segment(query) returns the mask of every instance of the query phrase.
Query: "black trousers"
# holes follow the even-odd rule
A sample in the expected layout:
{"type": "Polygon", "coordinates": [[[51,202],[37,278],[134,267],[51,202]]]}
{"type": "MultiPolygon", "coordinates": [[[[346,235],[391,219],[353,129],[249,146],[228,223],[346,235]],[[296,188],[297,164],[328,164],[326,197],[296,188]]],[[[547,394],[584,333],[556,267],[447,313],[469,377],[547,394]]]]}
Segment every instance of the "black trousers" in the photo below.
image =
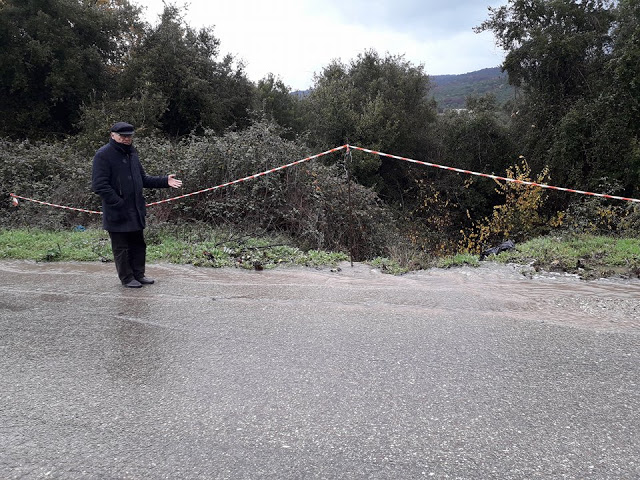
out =
{"type": "Polygon", "coordinates": [[[144,240],[143,230],[129,232],[109,232],[116,267],[120,281],[124,284],[129,282],[134,279],[139,279],[144,277],[145,273],[146,251],[146,244],[144,240]]]}

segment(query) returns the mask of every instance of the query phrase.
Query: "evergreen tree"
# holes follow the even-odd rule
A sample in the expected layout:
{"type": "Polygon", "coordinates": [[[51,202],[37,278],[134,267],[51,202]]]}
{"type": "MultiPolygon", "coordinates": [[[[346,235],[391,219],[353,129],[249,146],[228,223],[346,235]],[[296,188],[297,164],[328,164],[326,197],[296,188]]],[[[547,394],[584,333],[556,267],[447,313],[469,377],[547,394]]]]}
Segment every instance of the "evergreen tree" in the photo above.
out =
{"type": "Polygon", "coordinates": [[[254,104],[254,109],[262,114],[269,120],[275,121],[279,125],[285,128],[284,136],[291,139],[297,134],[301,133],[302,128],[300,107],[298,98],[292,94],[290,90],[281,79],[270,73],[258,82],[255,93],[254,104]]]}
{"type": "Polygon", "coordinates": [[[217,62],[220,41],[215,37],[210,27],[195,31],[185,24],[176,6],[165,6],[160,23],[149,30],[142,41],[133,48],[120,82],[120,91],[123,96],[138,98],[145,92],[165,98],[167,108],[160,118],[161,127],[164,132],[173,136],[185,135],[197,128],[210,128],[220,132],[232,125],[241,127],[248,125],[248,109],[251,104],[254,87],[244,74],[242,66],[234,66],[233,57],[227,56],[217,62]]]}
{"type": "MultiPolygon", "coordinates": [[[[429,150],[430,144],[429,129],[436,119],[435,102],[429,97],[430,87],[429,79],[423,70],[423,66],[415,66],[400,56],[381,57],[374,51],[368,51],[358,56],[348,66],[334,60],[315,79],[314,89],[306,100],[307,122],[311,140],[319,148],[327,148],[348,143],[404,156],[423,157],[429,150]]],[[[385,158],[377,159],[371,156],[358,156],[354,171],[358,181],[368,186],[373,186],[391,201],[400,201],[404,191],[411,182],[407,164],[385,158]]]]}
{"type": "Polygon", "coordinates": [[[637,103],[637,91],[633,91],[636,75],[633,58],[637,58],[638,13],[635,1],[592,0],[569,2],[562,0],[510,0],[508,5],[491,10],[491,16],[478,30],[493,30],[498,42],[507,52],[503,68],[508,72],[510,82],[522,88],[522,102],[514,108],[515,127],[522,144],[522,150],[536,172],[548,164],[553,182],[585,189],[604,189],[633,192],[638,182],[637,117],[631,106],[637,103]]]}
{"type": "Polygon", "coordinates": [[[78,121],[82,104],[93,95],[108,91],[120,69],[133,35],[139,30],[139,10],[126,0],[97,1],[83,0],[6,0],[0,3],[0,43],[2,47],[0,58],[0,134],[15,137],[40,136],[74,133],[74,124],[78,121]]]}

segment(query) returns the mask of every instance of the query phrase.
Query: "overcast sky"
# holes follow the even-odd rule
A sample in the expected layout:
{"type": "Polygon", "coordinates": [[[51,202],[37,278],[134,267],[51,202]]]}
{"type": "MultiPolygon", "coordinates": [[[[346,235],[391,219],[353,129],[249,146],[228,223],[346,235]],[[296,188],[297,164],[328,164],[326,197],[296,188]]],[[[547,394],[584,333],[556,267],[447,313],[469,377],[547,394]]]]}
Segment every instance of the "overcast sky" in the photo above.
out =
{"type": "MultiPolygon", "coordinates": [[[[279,77],[293,90],[305,90],[312,86],[314,73],[320,73],[331,60],[337,59],[346,64],[368,49],[374,49],[381,55],[404,55],[406,59],[416,65],[423,64],[428,75],[459,74],[499,65],[503,59],[503,52],[496,46],[491,33],[475,34],[472,29],[488,18],[488,7],[504,6],[508,0],[240,0],[178,0],[169,2],[181,7],[187,6],[186,21],[192,28],[213,27],[215,36],[220,40],[222,54],[229,53],[244,63],[247,76],[255,82],[271,73],[279,77]]],[[[135,4],[145,7],[145,19],[155,25],[163,8],[163,0],[133,0],[135,4]]]]}

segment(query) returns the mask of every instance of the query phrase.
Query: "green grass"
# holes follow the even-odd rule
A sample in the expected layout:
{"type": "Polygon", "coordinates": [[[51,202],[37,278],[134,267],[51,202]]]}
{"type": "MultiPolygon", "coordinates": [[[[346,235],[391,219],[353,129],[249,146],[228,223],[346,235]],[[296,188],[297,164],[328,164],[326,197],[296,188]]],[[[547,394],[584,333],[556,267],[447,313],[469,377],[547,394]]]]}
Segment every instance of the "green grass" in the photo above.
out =
{"type": "Polygon", "coordinates": [[[498,262],[509,263],[532,264],[537,270],[560,271],[579,274],[583,278],[593,278],[617,275],[628,276],[640,276],[640,238],[622,238],[588,235],[575,235],[567,237],[557,237],[551,236],[537,238],[517,246],[515,250],[499,254],[495,258],[498,262]]]}
{"type": "MultiPolygon", "coordinates": [[[[233,267],[266,269],[281,265],[302,265],[309,266],[334,265],[348,258],[345,254],[311,250],[306,252],[294,247],[286,245],[284,239],[274,238],[247,238],[237,239],[226,233],[199,228],[192,231],[186,230],[150,228],[146,235],[148,261],[165,262],[214,267],[233,267]]],[[[75,231],[50,231],[18,229],[0,230],[0,259],[17,259],[41,261],[103,261],[112,259],[112,253],[108,234],[102,230],[90,229],[81,232],[75,231]]]]}
{"type": "Polygon", "coordinates": [[[108,233],[97,230],[88,230],[81,232],[72,231],[66,232],[52,232],[46,231],[17,229],[19,230],[0,230],[0,259],[23,259],[41,261],[98,261],[102,259],[112,257],[108,233]]]}
{"type": "Polygon", "coordinates": [[[477,255],[467,254],[456,254],[456,255],[444,257],[437,261],[436,266],[440,268],[452,268],[450,267],[469,265],[469,266],[478,267],[480,263],[477,255]]]}
{"type": "MultiPolygon", "coordinates": [[[[149,228],[146,233],[148,261],[215,267],[230,267],[268,269],[282,265],[331,266],[349,259],[346,254],[313,250],[307,251],[291,246],[287,239],[275,237],[269,238],[243,237],[205,227],[177,227],[164,226],[149,228]]],[[[540,237],[518,245],[515,250],[489,257],[487,261],[531,265],[538,271],[557,271],[575,273],[586,279],[613,276],[640,277],[640,238],[621,238],[587,235],[577,235],[565,237],[540,237]]],[[[90,228],[84,231],[47,231],[32,229],[14,229],[0,230],[0,259],[20,259],[40,261],[110,261],[112,257],[109,236],[102,230],[90,228]]],[[[442,268],[468,265],[477,267],[481,263],[476,255],[458,254],[438,259],[430,264],[442,268]]],[[[384,272],[396,275],[406,273],[409,269],[393,259],[378,257],[366,263],[384,272]]]]}
{"type": "Polygon", "coordinates": [[[407,273],[409,269],[400,265],[399,263],[394,260],[387,258],[381,257],[377,257],[367,263],[375,268],[376,268],[385,273],[396,275],[407,273]]]}
{"type": "MultiPolygon", "coordinates": [[[[552,236],[536,238],[518,245],[515,250],[503,252],[498,255],[488,257],[486,261],[531,265],[539,272],[549,271],[573,273],[584,279],[590,279],[614,276],[631,278],[640,277],[640,238],[622,238],[588,235],[575,235],[564,237],[556,237],[552,236]]],[[[477,255],[467,254],[457,254],[436,259],[432,264],[439,268],[449,268],[468,265],[476,267],[482,264],[477,255]]],[[[391,273],[403,273],[407,270],[395,265],[393,261],[386,259],[377,259],[370,263],[374,266],[382,266],[381,270],[391,273]]]]}

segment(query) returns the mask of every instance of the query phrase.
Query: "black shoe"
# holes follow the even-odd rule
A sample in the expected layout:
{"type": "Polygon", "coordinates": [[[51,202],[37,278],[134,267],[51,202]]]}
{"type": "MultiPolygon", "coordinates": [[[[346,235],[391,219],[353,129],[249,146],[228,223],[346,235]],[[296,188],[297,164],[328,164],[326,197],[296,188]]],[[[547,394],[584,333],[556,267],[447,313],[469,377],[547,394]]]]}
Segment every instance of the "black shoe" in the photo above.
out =
{"type": "Polygon", "coordinates": [[[132,280],[126,283],[123,283],[124,286],[128,288],[140,288],[142,287],[142,283],[135,279],[132,280]]]}
{"type": "Polygon", "coordinates": [[[141,278],[137,278],[137,281],[144,285],[147,285],[154,284],[155,280],[151,278],[147,277],[143,277],[141,278]]]}

